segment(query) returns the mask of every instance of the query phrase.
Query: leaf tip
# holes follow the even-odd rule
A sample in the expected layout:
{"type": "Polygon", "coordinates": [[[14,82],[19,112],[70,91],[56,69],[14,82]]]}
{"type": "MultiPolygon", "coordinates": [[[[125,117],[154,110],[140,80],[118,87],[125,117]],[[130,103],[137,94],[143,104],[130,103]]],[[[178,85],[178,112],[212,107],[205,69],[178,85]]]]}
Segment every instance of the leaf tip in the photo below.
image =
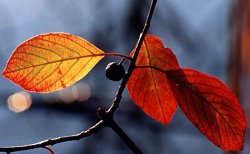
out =
{"type": "Polygon", "coordinates": [[[49,92],[61,89],[69,86],[73,84],[77,81],[84,77],[105,55],[103,51],[99,49],[89,42],[81,37],[70,34],[64,33],[59,33],[55,32],[55,33],[40,34],[29,39],[20,44],[13,52],[7,64],[5,69],[2,73],[3,76],[24,89],[28,91],[37,92],[49,92]]]}
{"type": "Polygon", "coordinates": [[[1,72],[1,75],[5,77],[5,70],[1,72]]]}
{"type": "Polygon", "coordinates": [[[7,74],[6,69],[6,68],[2,71],[1,75],[6,78],[9,78],[5,75],[7,74]]]}

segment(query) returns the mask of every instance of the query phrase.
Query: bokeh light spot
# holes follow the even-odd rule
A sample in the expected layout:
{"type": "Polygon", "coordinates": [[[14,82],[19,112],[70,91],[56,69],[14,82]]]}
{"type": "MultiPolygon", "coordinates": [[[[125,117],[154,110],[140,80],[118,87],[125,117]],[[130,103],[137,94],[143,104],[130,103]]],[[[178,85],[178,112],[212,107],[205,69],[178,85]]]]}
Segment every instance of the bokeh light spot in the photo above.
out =
{"type": "Polygon", "coordinates": [[[63,89],[59,91],[58,90],[59,97],[62,102],[68,104],[66,103],[71,103],[75,101],[75,99],[72,93],[72,88],[70,87],[66,87],[68,88],[63,89]]]}
{"type": "Polygon", "coordinates": [[[77,100],[80,101],[84,101],[88,100],[91,95],[91,91],[89,85],[83,82],[78,82],[80,83],[75,84],[72,89],[72,93],[77,100]]]}
{"type": "Polygon", "coordinates": [[[15,112],[19,113],[17,112],[22,112],[29,109],[32,103],[31,97],[29,93],[22,91],[20,92],[15,93],[11,95],[10,95],[7,101],[8,105],[8,107],[11,111],[15,112]]]}

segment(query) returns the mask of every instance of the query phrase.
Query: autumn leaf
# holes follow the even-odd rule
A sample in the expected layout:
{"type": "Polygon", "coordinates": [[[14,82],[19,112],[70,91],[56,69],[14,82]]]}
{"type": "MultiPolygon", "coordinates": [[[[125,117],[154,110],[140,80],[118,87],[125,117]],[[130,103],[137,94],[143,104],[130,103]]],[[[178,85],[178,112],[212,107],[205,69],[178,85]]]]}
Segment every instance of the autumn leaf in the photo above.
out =
{"type": "Polygon", "coordinates": [[[195,126],[216,145],[220,147],[225,150],[243,150],[244,135],[247,124],[245,116],[243,111],[237,98],[231,91],[228,87],[216,78],[199,72],[194,70],[188,69],[178,69],[180,70],[166,71],[166,76],[171,77],[172,86],[175,92],[176,100],[178,100],[180,108],[184,112],[187,117],[193,124],[195,126]]]}
{"type": "MultiPolygon", "coordinates": [[[[151,35],[147,35],[138,56],[138,60],[136,62],[136,67],[131,76],[127,85],[129,94],[133,101],[146,113],[151,117],[162,123],[167,124],[171,119],[175,111],[178,102],[181,109],[192,123],[211,141],[216,145],[225,150],[239,150],[243,149],[244,134],[247,124],[244,113],[237,98],[228,87],[216,78],[190,69],[183,69],[179,67],[175,56],[170,49],[163,47],[162,43],[158,38],[151,35]]],[[[134,52],[130,54],[133,56],[134,52]]]]}
{"type": "Polygon", "coordinates": [[[56,90],[67,87],[79,80],[87,74],[96,64],[100,60],[104,57],[104,53],[99,49],[87,41],[79,37],[70,34],[62,33],[49,33],[47,34],[39,35],[32,38],[24,42],[15,49],[12,55],[9,60],[5,69],[2,74],[7,78],[29,91],[42,92],[48,92],[56,90]]]}
{"type": "MultiPolygon", "coordinates": [[[[154,69],[150,68],[140,68],[142,69],[136,68],[133,72],[131,76],[127,85],[128,91],[130,96],[135,103],[146,113],[151,117],[155,119],[164,124],[169,123],[175,111],[177,106],[177,102],[173,95],[170,79],[164,74],[154,69]]],[[[161,66],[165,71],[179,68],[179,66],[176,58],[169,48],[164,48],[163,44],[161,40],[151,35],[146,35],[142,46],[140,50],[136,64],[137,67],[142,66],[154,66],[156,67],[161,66]]],[[[133,56],[134,52],[132,52],[131,57],[133,56]]]]}

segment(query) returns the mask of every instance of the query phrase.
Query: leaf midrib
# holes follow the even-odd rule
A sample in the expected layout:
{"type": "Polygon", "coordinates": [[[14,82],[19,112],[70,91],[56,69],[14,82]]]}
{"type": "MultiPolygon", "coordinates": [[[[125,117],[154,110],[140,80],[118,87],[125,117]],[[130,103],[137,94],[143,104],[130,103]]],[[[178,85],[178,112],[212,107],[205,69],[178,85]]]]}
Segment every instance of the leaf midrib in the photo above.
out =
{"type": "MultiPolygon", "coordinates": [[[[185,83],[180,80],[171,77],[173,81],[174,80],[177,80],[182,86],[191,91],[191,93],[198,97],[198,98],[203,101],[201,101],[204,105],[204,103],[211,107],[215,112],[219,114],[222,119],[224,120],[228,127],[228,129],[229,127],[231,131],[237,140],[238,144],[241,142],[239,141],[237,136],[240,134],[236,134],[233,130],[233,129],[230,125],[230,124],[224,117],[222,113],[221,113],[212,105],[198,93],[198,94],[191,88],[187,86],[186,85],[185,83]]],[[[218,121],[216,120],[217,125],[218,125],[218,121]]],[[[238,130],[240,129],[238,128],[237,128],[238,130]]],[[[221,97],[220,95],[219,97],[221,97]]],[[[229,140],[228,141],[229,143],[229,140]]]]}
{"type": "MultiPolygon", "coordinates": [[[[161,112],[164,118],[164,121],[168,120],[168,119],[164,113],[162,103],[161,105],[161,100],[157,89],[155,77],[153,71],[154,70],[150,68],[150,72],[152,76],[153,80],[153,83],[156,90],[157,98],[158,98],[161,112]]],[[[148,56],[149,62],[149,66],[151,66],[151,57],[148,50],[148,47],[145,41],[142,42],[145,44],[146,52],[148,56]]]]}
{"type": "Polygon", "coordinates": [[[67,61],[72,60],[78,60],[83,58],[94,57],[98,57],[98,56],[102,57],[106,55],[103,53],[100,54],[88,55],[87,55],[75,57],[61,59],[48,62],[34,65],[27,67],[20,68],[18,69],[5,72],[2,74],[7,74],[11,73],[16,72],[27,69],[41,66],[46,65],[54,64],[55,63],[67,61]]]}

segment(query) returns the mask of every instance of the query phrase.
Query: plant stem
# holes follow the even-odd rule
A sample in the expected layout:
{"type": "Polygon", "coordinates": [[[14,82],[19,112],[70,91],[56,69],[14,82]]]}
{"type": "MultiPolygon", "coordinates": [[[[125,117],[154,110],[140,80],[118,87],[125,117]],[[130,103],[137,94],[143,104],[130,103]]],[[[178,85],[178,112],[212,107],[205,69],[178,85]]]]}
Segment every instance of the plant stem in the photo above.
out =
{"type": "Polygon", "coordinates": [[[150,24],[154,10],[155,6],[157,2],[157,0],[152,0],[148,15],[143,29],[138,40],[136,44],[135,52],[133,58],[132,58],[129,66],[128,71],[125,75],[122,81],[115,98],[112,105],[108,110],[109,113],[112,114],[114,113],[117,108],[119,108],[119,105],[122,98],[122,94],[130,77],[131,76],[133,71],[135,68],[135,64],[141,47],[144,39],[147,33],[150,26],[150,24]]]}
{"type": "Polygon", "coordinates": [[[118,125],[113,119],[113,115],[104,110],[100,108],[97,111],[97,113],[99,116],[103,121],[106,125],[107,126],[111,128],[124,142],[131,150],[132,151],[136,154],[142,154],[142,152],[137,146],[128,136],[118,125]]]}
{"type": "Polygon", "coordinates": [[[90,136],[95,133],[100,129],[104,127],[104,123],[103,120],[98,121],[96,124],[89,128],[85,131],[80,132],[80,133],[68,136],[64,136],[56,138],[53,138],[42,141],[36,143],[19,146],[2,147],[0,148],[0,152],[4,152],[9,153],[13,152],[22,151],[39,148],[43,148],[49,145],[53,145],[64,142],[70,141],[77,140],[90,136]]]}
{"type": "Polygon", "coordinates": [[[117,124],[113,121],[112,125],[109,126],[113,129],[111,130],[114,130],[124,142],[131,150],[132,151],[136,154],[141,154],[143,153],[139,148],[128,136],[117,124]]]}

